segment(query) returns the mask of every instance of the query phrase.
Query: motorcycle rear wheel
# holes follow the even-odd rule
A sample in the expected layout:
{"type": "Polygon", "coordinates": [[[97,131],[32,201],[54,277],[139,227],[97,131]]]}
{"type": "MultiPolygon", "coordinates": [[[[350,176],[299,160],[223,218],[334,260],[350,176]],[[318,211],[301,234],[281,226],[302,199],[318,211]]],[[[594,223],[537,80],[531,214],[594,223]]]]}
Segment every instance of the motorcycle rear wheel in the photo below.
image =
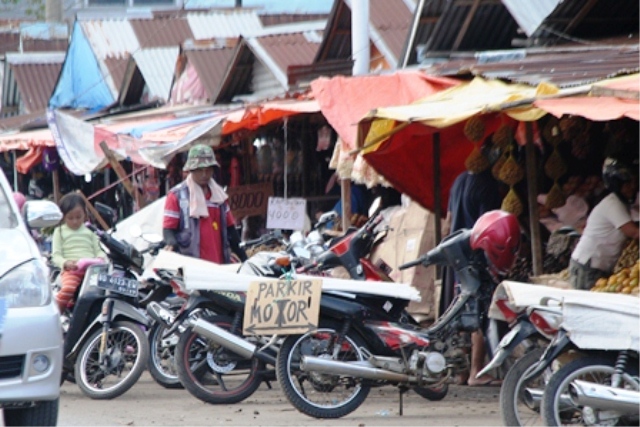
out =
{"type": "Polygon", "coordinates": [[[120,396],[130,389],[138,380],[144,371],[149,357],[149,342],[144,332],[139,324],[127,321],[115,321],[112,326],[107,338],[106,361],[106,366],[100,366],[99,360],[102,329],[96,330],[82,346],[75,364],[75,375],[76,383],[84,394],[93,399],[110,399],[120,396]]]}
{"type": "Polygon", "coordinates": [[[537,348],[528,352],[514,363],[507,373],[503,381],[500,391],[500,410],[504,425],[509,426],[541,425],[542,421],[540,417],[539,401],[536,408],[532,408],[529,404],[525,403],[525,390],[528,388],[543,391],[545,386],[546,378],[549,374],[549,369],[545,370],[541,375],[527,382],[524,381],[524,376],[529,370],[540,358],[545,348],[537,348]]]}
{"type": "Polygon", "coordinates": [[[286,338],[278,354],[277,363],[277,374],[278,380],[286,396],[293,406],[301,412],[312,417],[322,419],[332,419],[342,417],[354,411],[364,402],[370,391],[370,386],[363,384],[361,379],[343,375],[335,375],[302,371],[299,367],[301,356],[325,357],[330,360],[347,361],[361,361],[365,359],[359,348],[366,347],[365,341],[358,335],[351,330],[344,336],[337,360],[333,355],[333,345],[337,336],[337,331],[342,330],[343,325],[336,321],[330,320],[321,320],[318,329],[303,335],[291,335],[286,338]]]}
{"type": "Polygon", "coordinates": [[[178,376],[175,356],[175,352],[179,338],[178,332],[167,337],[163,337],[167,329],[164,324],[156,323],[151,328],[149,332],[150,356],[148,367],[149,372],[154,380],[163,387],[169,389],[181,389],[183,386],[178,376]]]}
{"type": "MultiPolygon", "coordinates": [[[[231,404],[241,402],[253,394],[259,387],[263,379],[261,373],[264,369],[264,365],[257,357],[247,360],[197,334],[189,327],[181,335],[175,352],[177,373],[182,384],[193,396],[207,403],[214,404],[231,404]]],[[[228,316],[205,314],[200,318],[228,331],[230,331],[234,319],[228,316]]]]}
{"type": "MultiPolygon", "coordinates": [[[[638,419],[637,415],[631,423],[627,417],[617,416],[611,411],[600,411],[594,408],[590,408],[591,414],[586,415],[594,418],[590,420],[585,418],[585,408],[574,404],[571,399],[562,399],[562,395],[568,397],[568,387],[571,382],[577,379],[604,385],[611,385],[611,378],[615,371],[614,367],[615,359],[590,355],[569,362],[557,371],[551,378],[546,388],[542,401],[541,413],[546,426],[575,425],[638,425],[638,419]],[[599,419],[602,415],[610,417],[606,419],[599,419]]],[[[621,388],[636,390],[638,385],[632,377],[638,375],[637,359],[632,359],[627,367],[628,371],[621,378],[621,388]]]]}

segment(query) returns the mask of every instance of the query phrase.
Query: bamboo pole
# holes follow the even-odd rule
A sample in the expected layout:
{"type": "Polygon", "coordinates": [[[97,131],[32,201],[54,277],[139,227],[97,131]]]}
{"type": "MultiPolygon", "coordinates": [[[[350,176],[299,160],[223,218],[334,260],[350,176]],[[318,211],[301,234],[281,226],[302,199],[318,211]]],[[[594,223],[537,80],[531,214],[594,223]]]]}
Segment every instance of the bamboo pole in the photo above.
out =
{"type": "Polygon", "coordinates": [[[139,197],[139,193],[136,189],[132,182],[127,178],[127,174],[126,172],[104,140],[99,145],[115,172],[122,182],[127,192],[133,197],[137,204],[139,209],[144,208],[142,198],[139,197]]]}
{"type": "Polygon", "coordinates": [[[77,192],[84,200],[87,207],[87,208],[94,217],[105,231],[106,231],[110,228],[109,227],[105,220],[104,220],[100,214],[94,207],[81,190],[76,190],[76,194],[77,192]]]}
{"type": "Polygon", "coordinates": [[[525,122],[526,138],[526,165],[528,202],[529,208],[529,223],[531,239],[531,249],[533,274],[537,276],[543,274],[542,249],[539,225],[539,214],[537,206],[537,188],[536,153],[533,141],[533,129],[532,122],[525,122]]]}

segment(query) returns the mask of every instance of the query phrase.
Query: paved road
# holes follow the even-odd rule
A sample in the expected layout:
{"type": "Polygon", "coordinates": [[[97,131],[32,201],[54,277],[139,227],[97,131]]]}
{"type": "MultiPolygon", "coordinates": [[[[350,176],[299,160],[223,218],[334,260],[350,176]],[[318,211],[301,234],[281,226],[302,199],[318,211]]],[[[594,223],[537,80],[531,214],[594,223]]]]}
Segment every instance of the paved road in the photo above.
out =
{"type": "Polygon", "coordinates": [[[276,382],[270,391],[264,384],[253,396],[243,402],[233,405],[208,405],[194,398],[185,390],[166,390],[155,383],[146,372],[138,383],[124,395],[111,401],[92,400],[85,396],[75,384],[65,383],[62,388],[59,422],[60,426],[217,426],[256,426],[260,425],[279,426],[450,426],[501,426],[498,401],[499,388],[476,388],[451,386],[448,396],[440,402],[430,402],[411,392],[404,396],[404,416],[398,416],[398,395],[396,389],[391,387],[373,389],[365,403],[353,413],[339,420],[316,420],[300,413],[291,406],[279,389],[276,382]]]}

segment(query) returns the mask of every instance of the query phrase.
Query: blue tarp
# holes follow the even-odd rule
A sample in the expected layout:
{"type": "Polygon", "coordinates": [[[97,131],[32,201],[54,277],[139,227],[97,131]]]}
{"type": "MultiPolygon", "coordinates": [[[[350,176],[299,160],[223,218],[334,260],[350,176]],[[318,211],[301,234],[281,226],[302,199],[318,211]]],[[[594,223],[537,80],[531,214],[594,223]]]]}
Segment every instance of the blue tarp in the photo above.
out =
{"type": "Polygon", "coordinates": [[[112,104],[115,100],[105,81],[94,53],[79,23],[75,22],[71,40],[59,79],[49,102],[50,108],[67,108],[97,110],[112,104]]]}

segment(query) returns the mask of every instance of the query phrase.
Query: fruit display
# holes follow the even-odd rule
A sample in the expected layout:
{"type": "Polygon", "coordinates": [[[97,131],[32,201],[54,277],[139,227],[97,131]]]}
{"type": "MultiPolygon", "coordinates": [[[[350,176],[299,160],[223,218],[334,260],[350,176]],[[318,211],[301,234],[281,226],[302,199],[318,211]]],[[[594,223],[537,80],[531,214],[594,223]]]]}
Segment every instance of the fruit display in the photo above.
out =
{"type": "Polygon", "coordinates": [[[503,182],[511,186],[515,185],[517,183],[524,178],[524,170],[518,163],[512,154],[510,153],[501,168],[499,174],[499,179],[503,182]]]}
{"type": "Polygon", "coordinates": [[[465,161],[465,166],[468,171],[474,173],[479,173],[487,169],[490,165],[489,161],[479,148],[478,144],[474,144],[474,148],[465,161]]]}
{"type": "Polygon", "coordinates": [[[491,171],[493,176],[496,180],[499,180],[499,174],[502,167],[506,161],[508,157],[508,154],[504,153],[499,158],[494,164],[491,171]]]}
{"type": "Polygon", "coordinates": [[[566,203],[566,198],[560,187],[556,181],[547,195],[545,203],[545,207],[549,209],[553,209],[558,208],[562,206],[566,203]]]}
{"type": "Polygon", "coordinates": [[[503,123],[496,131],[492,136],[492,142],[494,145],[504,151],[512,142],[514,137],[514,133],[513,129],[509,126],[503,123]]]}
{"type": "Polygon", "coordinates": [[[464,134],[470,141],[474,142],[481,141],[484,137],[485,129],[485,125],[481,118],[477,116],[473,116],[465,123],[464,130],[464,134]]]}
{"type": "Polygon", "coordinates": [[[639,277],[640,259],[633,266],[624,268],[617,273],[612,274],[610,277],[597,280],[591,291],[598,292],[619,293],[640,296],[638,284],[639,284],[639,277]]]}
{"type": "Polygon", "coordinates": [[[524,211],[524,207],[519,197],[512,186],[509,191],[505,197],[502,202],[501,209],[507,212],[509,212],[517,216],[518,216],[524,211]]]}
{"type": "Polygon", "coordinates": [[[592,146],[590,142],[590,132],[584,131],[575,136],[571,141],[571,154],[578,159],[585,159],[589,155],[592,146]]]}
{"type": "Polygon", "coordinates": [[[567,166],[561,156],[556,147],[551,154],[545,163],[544,168],[545,173],[550,179],[556,180],[562,177],[567,171],[567,166]]]}
{"type": "Polygon", "coordinates": [[[547,122],[544,127],[542,133],[544,140],[551,144],[555,146],[561,142],[563,136],[560,130],[559,121],[555,117],[551,117],[547,122]]]}
{"type": "Polygon", "coordinates": [[[638,240],[634,239],[630,239],[629,243],[625,247],[622,252],[614,268],[614,273],[618,273],[625,268],[631,267],[637,262],[640,248],[638,240]]]}
{"type": "Polygon", "coordinates": [[[559,123],[559,127],[563,137],[565,140],[570,141],[577,137],[580,133],[588,132],[590,128],[590,122],[583,118],[578,116],[565,116],[560,119],[559,123]]]}

